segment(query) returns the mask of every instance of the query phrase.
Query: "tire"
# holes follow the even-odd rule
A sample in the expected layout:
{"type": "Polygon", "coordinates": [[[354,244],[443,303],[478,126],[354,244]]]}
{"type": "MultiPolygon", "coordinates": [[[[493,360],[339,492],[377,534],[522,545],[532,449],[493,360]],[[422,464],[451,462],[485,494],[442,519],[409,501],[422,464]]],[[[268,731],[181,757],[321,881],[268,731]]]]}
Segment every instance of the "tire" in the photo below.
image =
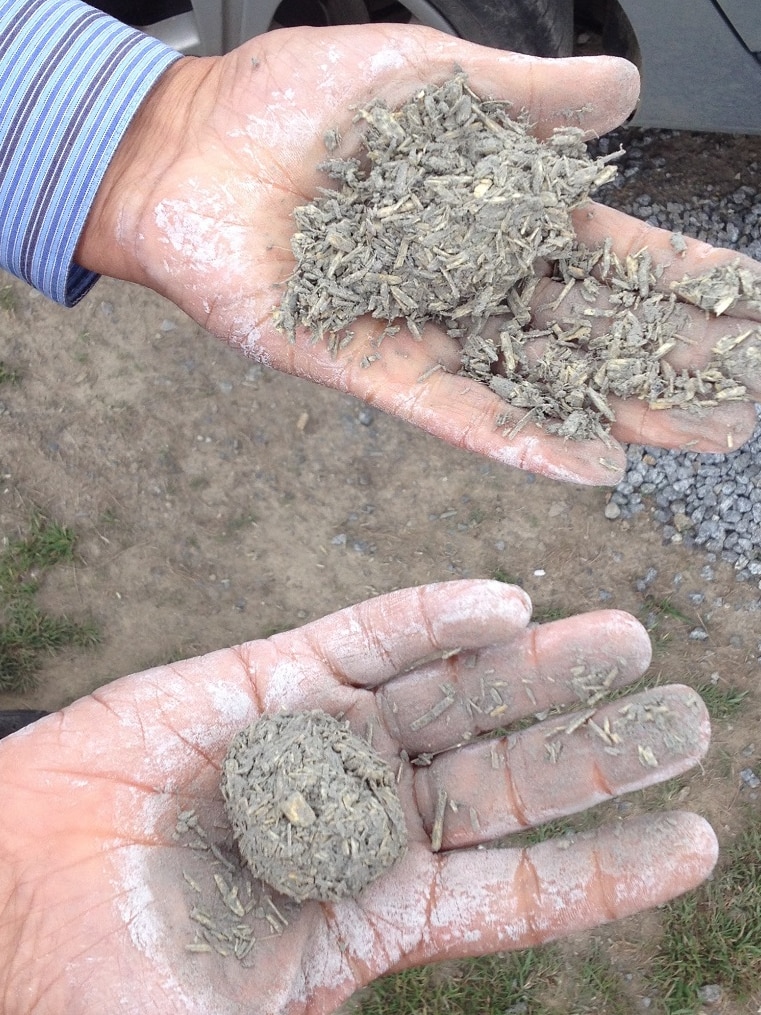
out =
{"type": "MultiPolygon", "coordinates": [[[[392,6],[410,15],[418,22],[442,29],[439,18],[443,19],[452,34],[476,43],[544,57],[571,56],[573,47],[573,0],[404,0],[392,6]]],[[[409,17],[383,16],[382,0],[368,0],[370,20],[409,21],[409,17]]]]}
{"type": "Polygon", "coordinates": [[[300,24],[329,25],[375,22],[417,22],[480,44],[545,57],[570,56],[573,44],[573,0],[283,0],[274,15],[274,23],[283,27],[292,27],[300,24]]]}
{"type": "Polygon", "coordinates": [[[43,717],[49,713],[38,710],[4,710],[0,712],[0,738],[7,736],[19,730],[43,717]]]}

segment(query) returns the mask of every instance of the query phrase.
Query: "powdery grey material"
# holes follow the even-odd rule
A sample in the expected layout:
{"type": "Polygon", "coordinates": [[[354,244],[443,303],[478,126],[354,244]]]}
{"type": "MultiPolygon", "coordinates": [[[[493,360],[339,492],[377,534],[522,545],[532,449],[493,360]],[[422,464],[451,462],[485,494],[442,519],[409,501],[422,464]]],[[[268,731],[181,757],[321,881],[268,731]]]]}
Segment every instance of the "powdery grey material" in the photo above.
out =
{"type": "MultiPolygon", "coordinates": [[[[661,524],[666,541],[676,540],[709,552],[711,561],[721,559],[734,566],[739,580],[755,582],[761,589],[761,410],[757,409],[759,424],[750,442],[735,452],[719,455],[676,452],[634,445],[628,448],[626,473],[610,500],[620,508],[620,518],[626,518],[655,502],[655,520],[661,524]]],[[[761,259],[761,203],[758,187],[742,185],[726,197],[684,195],[680,201],[664,201],[647,192],[624,200],[619,193],[624,184],[631,192],[642,165],[648,161],[648,146],[658,137],[670,132],[644,131],[622,131],[596,142],[602,155],[622,145],[627,150],[618,163],[621,174],[598,195],[603,202],[656,225],[761,259]]],[[[708,564],[701,573],[705,581],[714,580],[713,570],[708,564]]],[[[749,166],[748,173],[758,171],[758,166],[749,166]]]]}
{"type": "Polygon", "coordinates": [[[224,762],[221,786],[233,832],[241,854],[254,875],[278,891],[299,901],[310,899],[329,901],[355,896],[406,852],[407,832],[392,770],[374,749],[350,731],[347,725],[320,711],[265,716],[234,737],[224,762]]]}

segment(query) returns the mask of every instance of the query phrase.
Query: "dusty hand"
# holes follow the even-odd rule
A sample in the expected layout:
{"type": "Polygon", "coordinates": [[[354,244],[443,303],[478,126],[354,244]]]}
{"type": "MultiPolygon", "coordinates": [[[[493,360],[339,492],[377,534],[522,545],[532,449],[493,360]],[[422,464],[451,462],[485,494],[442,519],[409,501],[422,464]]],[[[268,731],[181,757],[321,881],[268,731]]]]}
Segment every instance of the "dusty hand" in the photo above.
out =
{"type": "Polygon", "coordinates": [[[649,663],[649,642],[643,629],[630,616],[609,610],[530,628],[530,603],[522,590],[489,581],[462,581],[397,592],[342,611],[301,629],[122,679],[0,743],[3,820],[0,826],[0,993],[4,1015],[94,1015],[106,1011],[138,1013],[330,1012],[354,990],[385,972],[428,961],[527,946],[653,906],[702,881],[715,863],[716,840],[704,820],[687,813],[654,814],[585,835],[526,848],[495,848],[492,840],[683,772],[699,759],[709,743],[706,713],[698,697],[685,687],[663,687],[604,706],[599,692],[634,681],[649,663]],[[373,744],[396,771],[409,834],[409,853],[353,901],[299,906],[247,882],[231,857],[219,783],[220,765],[232,734],[264,712],[313,708],[345,715],[358,735],[373,730],[373,744]],[[553,716],[513,736],[462,743],[556,704],[580,708],[585,712],[553,716]]]}
{"type": "MultiPolygon", "coordinates": [[[[516,466],[574,481],[615,484],[623,470],[623,450],[601,443],[565,441],[530,426],[508,440],[495,420],[505,405],[480,384],[455,376],[460,364],[458,347],[438,329],[428,326],[421,344],[404,331],[384,345],[384,356],[369,369],[360,367],[384,324],[367,318],[358,322],[352,344],[336,357],[302,331],[294,345],[273,327],[272,316],[294,263],[290,247],[293,208],[311,200],[330,181],[314,167],[325,158],[324,134],[335,127],[344,135],[344,154],[356,144],[358,127],[352,124],[353,108],[378,96],[397,106],[423,84],[450,76],[457,65],[465,70],[474,89],[527,109],[541,134],[572,119],[592,136],[621,123],[636,101],[638,78],[631,64],[612,58],[541,60],[478,47],[422,27],[368,26],[286,30],[262,36],[223,58],[183,60],[169,70],[154,90],[123,141],[99,193],[78,250],[78,261],[89,268],[148,285],[165,295],[212,332],[265,364],[351,393],[446,440],[516,466]],[[435,363],[446,368],[420,381],[435,363]]],[[[622,413],[618,436],[709,450],[726,450],[726,433],[733,432],[735,446],[752,433],[754,412],[748,404],[701,419],[687,414],[643,414],[641,402],[622,413]]],[[[623,250],[648,239],[635,221],[622,217],[605,221],[623,250]]],[[[692,246],[678,269],[699,271],[705,252],[692,246]]],[[[579,221],[582,242],[596,226],[579,221]]]]}

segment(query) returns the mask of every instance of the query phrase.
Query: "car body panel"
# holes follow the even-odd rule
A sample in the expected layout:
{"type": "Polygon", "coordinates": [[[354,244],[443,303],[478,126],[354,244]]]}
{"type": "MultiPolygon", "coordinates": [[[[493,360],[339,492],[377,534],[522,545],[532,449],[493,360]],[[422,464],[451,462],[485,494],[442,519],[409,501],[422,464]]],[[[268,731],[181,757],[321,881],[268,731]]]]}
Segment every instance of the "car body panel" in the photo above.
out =
{"type": "Polygon", "coordinates": [[[761,3],[757,0],[715,0],[715,1],[743,42],[751,52],[761,53],[761,3]]]}
{"type": "MultiPolygon", "coordinates": [[[[710,0],[619,0],[638,42],[640,53],[642,81],[641,99],[632,123],[645,126],[740,133],[761,133],[761,64],[744,44],[723,10],[710,0]]],[[[722,0],[722,6],[742,20],[743,30],[749,35],[755,24],[761,26],[761,0],[722,0]]]]}

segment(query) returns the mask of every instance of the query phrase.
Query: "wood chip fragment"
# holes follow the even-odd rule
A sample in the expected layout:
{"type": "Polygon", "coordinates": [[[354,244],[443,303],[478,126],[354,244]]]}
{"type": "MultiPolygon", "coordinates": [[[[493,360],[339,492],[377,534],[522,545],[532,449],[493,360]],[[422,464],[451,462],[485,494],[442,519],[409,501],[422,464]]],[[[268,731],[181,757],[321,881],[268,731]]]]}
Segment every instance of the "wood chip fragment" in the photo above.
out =
{"type": "Polygon", "coordinates": [[[444,822],[448,796],[446,792],[443,788],[438,788],[434,818],[431,835],[431,848],[433,852],[438,852],[441,850],[443,838],[444,822]]]}

